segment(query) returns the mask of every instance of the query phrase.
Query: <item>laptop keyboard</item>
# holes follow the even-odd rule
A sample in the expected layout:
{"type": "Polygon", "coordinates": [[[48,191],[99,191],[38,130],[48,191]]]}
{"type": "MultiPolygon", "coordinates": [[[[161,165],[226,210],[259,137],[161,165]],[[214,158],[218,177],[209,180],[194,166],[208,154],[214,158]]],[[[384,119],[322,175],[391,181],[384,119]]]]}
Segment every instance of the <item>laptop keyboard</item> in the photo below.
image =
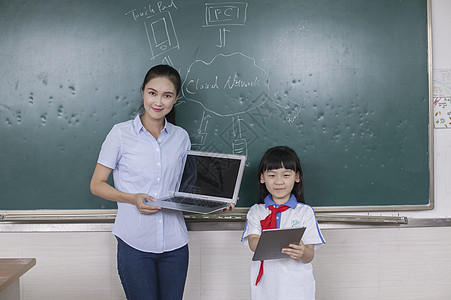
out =
{"type": "Polygon", "coordinates": [[[224,202],[207,200],[197,199],[182,197],[173,197],[169,199],[165,199],[164,201],[173,202],[184,204],[194,205],[211,208],[219,207],[224,205],[224,202]]]}

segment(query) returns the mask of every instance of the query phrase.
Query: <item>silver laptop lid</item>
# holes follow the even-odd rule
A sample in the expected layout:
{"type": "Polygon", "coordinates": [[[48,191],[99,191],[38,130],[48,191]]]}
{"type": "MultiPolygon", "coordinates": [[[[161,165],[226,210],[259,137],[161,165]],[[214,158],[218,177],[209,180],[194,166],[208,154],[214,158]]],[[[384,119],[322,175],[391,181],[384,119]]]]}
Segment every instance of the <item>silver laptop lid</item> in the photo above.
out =
{"type": "Polygon", "coordinates": [[[178,185],[178,191],[174,194],[177,196],[192,197],[201,199],[205,199],[230,203],[236,203],[243,174],[246,160],[246,156],[242,155],[205,152],[189,150],[186,157],[183,173],[178,185]]]}

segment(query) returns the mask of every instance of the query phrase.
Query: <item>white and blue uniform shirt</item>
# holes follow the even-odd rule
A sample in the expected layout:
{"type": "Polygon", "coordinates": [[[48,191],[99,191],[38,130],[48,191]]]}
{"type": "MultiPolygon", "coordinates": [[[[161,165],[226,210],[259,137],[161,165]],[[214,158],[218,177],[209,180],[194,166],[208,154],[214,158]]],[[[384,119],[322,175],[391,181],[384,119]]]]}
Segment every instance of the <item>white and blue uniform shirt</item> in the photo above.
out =
{"type": "MultiPolygon", "coordinates": [[[[114,125],[103,143],[97,162],[113,170],[114,187],[120,191],[128,193],[145,193],[155,198],[159,198],[170,195],[176,188],[177,182],[181,175],[186,152],[191,146],[188,134],[185,130],[166,121],[165,126],[157,140],[144,128],[139,115],[132,120],[114,125]]],[[[182,212],[163,209],[156,213],[149,215],[144,215],[139,212],[136,206],[128,203],[118,202],[118,211],[112,233],[134,248],[145,252],[160,253],[177,249],[188,243],[188,234],[182,212]]]]}
{"type": "MultiPolygon", "coordinates": [[[[250,281],[251,283],[251,299],[255,300],[272,299],[288,299],[311,300],[315,299],[315,282],[311,263],[305,263],[300,260],[294,260],[290,258],[285,259],[269,260],[264,261],[264,272],[259,284],[255,287],[255,282],[259,271],[260,265],[260,261],[253,261],[251,267],[250,281]]],[[[298,203],[293,194],[291,197],[284,205],[290,206],[290,209],[277,214],[277,228],[306,227],[302,240],[305,245],[314,245],[315,250],[326,243],[318,226],[314,210],[309,206],[302,203],[298,203]]],[[[261,235],[261,225],[260,221],[266,218],[271,212],[268,207],[273,205],[278,206],[272,199],[270,194],[265,199],[265,204],[255,204],[248,210],[246,225],[242,237],[242,242],[246,245],[248,244],[247,237],[251,234],[261,235]]]]}

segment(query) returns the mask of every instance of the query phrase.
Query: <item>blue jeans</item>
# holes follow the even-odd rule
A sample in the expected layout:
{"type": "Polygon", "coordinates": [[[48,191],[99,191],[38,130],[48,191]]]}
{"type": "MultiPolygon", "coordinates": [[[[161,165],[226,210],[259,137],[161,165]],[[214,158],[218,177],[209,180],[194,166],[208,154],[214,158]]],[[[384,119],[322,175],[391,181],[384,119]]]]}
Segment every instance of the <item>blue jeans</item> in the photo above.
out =
{"type": "Polygon", "coordinates": [[[128,300],[182,300],[187,273],[189,256],[188,245],[172,251],[161,253],[150,253],[137,250],[130,246],[117,237],[118,244],[117,251],[117,257],[118,271],[126,296],[128,300]]]}

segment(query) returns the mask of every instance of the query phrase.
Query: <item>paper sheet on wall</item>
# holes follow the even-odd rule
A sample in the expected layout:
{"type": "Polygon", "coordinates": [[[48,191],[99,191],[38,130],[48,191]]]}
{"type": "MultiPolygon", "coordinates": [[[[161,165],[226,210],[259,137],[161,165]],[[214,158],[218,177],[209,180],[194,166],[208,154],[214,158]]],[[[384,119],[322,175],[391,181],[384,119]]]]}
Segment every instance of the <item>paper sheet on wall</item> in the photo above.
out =
{"type": "Polygon", "coordinates": [[[433,91],[434,123],[435,128],[451,128],[451,107],[450,103],[451,95],[451,69],[437,69],[433,71],[433,91]]]}

